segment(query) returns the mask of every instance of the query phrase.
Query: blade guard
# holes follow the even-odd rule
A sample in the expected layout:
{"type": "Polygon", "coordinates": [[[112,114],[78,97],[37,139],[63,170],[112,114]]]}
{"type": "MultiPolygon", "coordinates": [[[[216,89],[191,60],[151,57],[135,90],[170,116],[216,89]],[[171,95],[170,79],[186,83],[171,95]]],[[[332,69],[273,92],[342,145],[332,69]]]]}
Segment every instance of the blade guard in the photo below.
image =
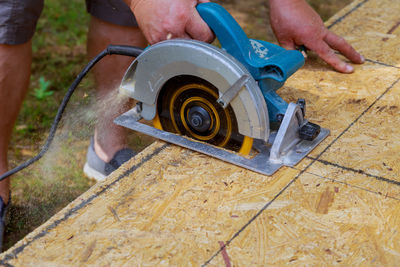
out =
{"type": "Polygon", "coordinates": [[[234,97],[230,97],[230,104],[235,114],[238,123],[239,133],[250,137],[267,141],[269,137],[269,125],[268,110],[262,93],[256,82],[246,68],[233,57],[221,49],[206,43],[193,40],[182,40],[176,39],[158,43],[146,49],[129,67],[122,81],[120,92],[142,103],[141,116],[147,120],[151,120],[156,116],[158,95],[166,82],[177,76],[185,75],[198,77],[212,83],[219,91],[220,97],[226,96],[226,92],[233,93],[230,89],[234,87],[246,76],[245,83],[240,85],[236,90],[234,97]]]}

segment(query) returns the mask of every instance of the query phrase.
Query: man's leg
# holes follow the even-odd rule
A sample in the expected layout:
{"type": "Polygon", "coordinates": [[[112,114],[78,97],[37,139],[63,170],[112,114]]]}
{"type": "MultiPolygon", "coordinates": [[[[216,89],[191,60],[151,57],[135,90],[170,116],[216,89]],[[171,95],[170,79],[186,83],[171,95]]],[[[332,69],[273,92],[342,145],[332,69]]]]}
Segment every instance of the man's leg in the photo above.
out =
{"type": "MultiPolygon", "coordinates": [[[[23,99],[26,94],[29,85],[30,69],[32,59],[31,40],[26,43],[18,45],[4,45],[0,44],[0,175],[8,170],[7,154],[8,146],[15,121],[18,115],[23,99]]],[[[5,203],[7,203],[9,198],[10,183],[8,178],[0,182],[0,195],[5,203]]]]}
{"type": "MultiPolygon", "coordinates": [[[[105,58],[95,66],[93,70],[95,77],[95,82],[97,91],[98,105],[98,121],[95,132],[95,150],[97,154],[103,161],[108,162],[112,159],[115,153],[121,149],[126,147],[126,129],[113,123],[115,116],[121,114],[123,110],[128,108],[127,105],[122,106],[118,105],[117,101],[113,102],[110,98],[117,96],[117,89],[126,70],[134,58],[123,56],[113,55],[105,58]]],[[[88,38],[88,56],[92,58],[107,47],[109,44],[128,45],[140,47],[145,47],[147,43],[138,27],[129,27],[112,24],[91,16],[88,38]]]]}

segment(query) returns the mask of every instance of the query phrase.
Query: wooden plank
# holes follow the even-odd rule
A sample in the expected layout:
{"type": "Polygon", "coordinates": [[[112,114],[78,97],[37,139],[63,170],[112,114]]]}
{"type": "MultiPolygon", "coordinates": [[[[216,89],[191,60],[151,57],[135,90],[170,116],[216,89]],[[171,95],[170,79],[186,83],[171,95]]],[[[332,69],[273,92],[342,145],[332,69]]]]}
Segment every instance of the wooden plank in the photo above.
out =
{"type": "Polygon", "coordinates": [[[321,159],[343,166],[362,171],[378,176],[385,177],[396,181],[400,183],[400,179],[399,175],[400,171],[400,95],[400,83],[398,82],[373,106],[340,138],[340,142],[334,144],[322,155],[321,159]]]}
{"type": "MultiPolygon", "coordinates": [[[[226,250],[233,266],[284,266],[290,264],[298,266],[310,265],[325,266],[362,266],[397,266],[400,255],[400,220],[398,215],[400,211],[399,201],[346,185],[335,182],[309,174],[305,174],[298,179],[280,198],[272,203],[269,209],[254,221],[238,238],[234,240],[226,250]]],[[[210,266],[224,266],[223,258],[219,256],[211,262],[210,266]]]]}
{"type": "Polygon", "coordinates": [[[218,241],[224,241],[235,232],[238,225],[243,225],[253,216],[263,204],[277,194],[299,171],[289,168],[280,170],[274,177],[263,176],[179,147],[156,143],[149,148],[114,174],[104,184],[99,184],[73,203],[58,215],[14,247],[18,248],[29,242],[22,253],[18,253],[18,258],[9,263],[26,265],[33,262],[44,264],[91,264],[98,265],[107,262],[117,265],[135,266],[144,263],[152,265],[178,265],[184,262],[192,262],[195,266],[219,247],[218,241]],[[78,206],[76,213],[70,211],[78,206]],[[46,235],[40,236],[43,231],[46,235]]]}
{"type": "Polygon", "coordinates": [[[289,79],[285,86],[277,92],[287,101],[294,102],[299,98],[305,98],[307,103],[306,110],[306,114],[309,120],[321,125],[322,127],[330,129],[331,135],[310,154],[315,157],[324,150],[328,144],[334,140],[378,98],[399,78],[400,70],[396,68],[383,66],[375,63],[367,62],[362,65],[355,65],[356,69],[355,73],[348,75],[341,74],[334,71],[318,60],[311,58],[308,64],[289,79]]]}
{"type": "Polygon", "coordinates": [[[96,185],[47,222],[0,256],[0,263],[19,266],[48,265],[144,266],[195,265],[227,266],[304,265],[361,265],[396,266],[400,255],[400,204],[399,129],[400,57],[397,21],[400,7],[396,1],[382,0],[360,0],[354,2],[331,19],[327,25],[350,41],[367,56],[367,63],[356,67],[356,73],[349,75],[336,73],[311,54],[305,67],[295,74],[279,92],[287,101],[296,101],[298,97],[307,99],[307,113],[309,119],[331,130],[331,135],[306,158],[294,168],[283,168],[272,176],[263,176],[209,157],[157,141],[102,182],[96,185]]]}
{"type": "Polygon", "coordinates": [[[352,169],[348,167],[343,166],[333,162],[329,161],[322,160],[321,162],[315,162],[307,171],[307,173],[313,174],[313,175],[347,185],[376,194],[378,194],[386,198],[391,198],[400,200],[400,183],[396,179],[392,179],[382,175],[376,175],[371,172],[368,172],[369,170],[364,171],[360,169],[352,169]]]}
{"type": "Polygon", "coordinates": [[[381,0],[377,1],[367,0],[360,0],[353,3],[347,8],[330,19],[327,25],[333,25],[331,29],[351,42],[354,47],[362,53],[367,58],[371,60],[399,67],[400,59],[400,50],[395,48],[400,47],[400,19],[398,15],[400,8],[400,2],[389,0],[381,0]],[[343,21],[339,20],[344,16],[343,21]]]}

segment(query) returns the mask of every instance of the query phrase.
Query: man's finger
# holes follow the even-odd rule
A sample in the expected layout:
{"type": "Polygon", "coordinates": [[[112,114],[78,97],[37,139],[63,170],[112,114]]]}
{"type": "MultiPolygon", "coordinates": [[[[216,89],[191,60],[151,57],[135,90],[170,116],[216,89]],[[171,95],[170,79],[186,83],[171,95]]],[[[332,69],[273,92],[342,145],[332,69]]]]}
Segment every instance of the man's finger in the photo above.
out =
{"type": "Polygon", "coordinates": [[[288,50],[295,50],[296,48],[296,46],[293,40],[289,39],[285,40],[279,40],[278,38],[278,41],[281,47],[282,47],[288,50]]]}
{"type": "Polygon", "coordinates": [[[324,41],[319,41],[321,42],[311,42],[306,46],[318,54],[321,59],[322,59],[330,65],[336,70],[343,73],[352,73],[355,69],[350,65],[342,61],[334,52],[324,41]]]}
{"type": "Polygon", "coordinates": [[[196,40],[197,40],[210,43],[215,39],[214,33],[212,31],[206,23],[200,16],[196,9],[194,9],[194,10],[191,17],[187,23],[185,29],[187,34],[192,38],[196,40]]]}
{"type": "Polygon", "coordinates": [[[340,37],[333,33],[329,31],[325,38],[324,39],[327,44],[333,49],[338,51],[351,61],[354,63],[356,63],[360,64],[364,62],[364,57],[361,56],[350,44],[346,42],[344,38],[340,37]]]}

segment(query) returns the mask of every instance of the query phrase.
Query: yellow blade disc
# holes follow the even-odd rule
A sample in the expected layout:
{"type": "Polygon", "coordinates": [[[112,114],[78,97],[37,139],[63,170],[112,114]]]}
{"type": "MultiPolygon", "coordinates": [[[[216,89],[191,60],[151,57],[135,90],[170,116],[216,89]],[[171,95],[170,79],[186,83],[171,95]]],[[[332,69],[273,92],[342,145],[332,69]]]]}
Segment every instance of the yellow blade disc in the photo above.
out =
{"type": "Polygon", "coordinates": [[[224,109],[216,102],[219,96],[218,89],[206,81],[196,77],[190,76],[179,76],[168,81],[164,86],[159,95],[157,106],[157,112],[153,122],[154,127],[158,129],[186,136],[215,146],[222,147],[237,152],[243,156],[248,155],[252,148],[253,138],[241,135],[238,130],[235,114],[230,106],[224,109]],[[196,125],[195,116],[199,117],[201,124],[196,125]],[[192,121],[188,118],[192,118],[190,114],[195,114],[192,121]]]}
{"type": "MultiPolygon", "coordinates": [[[[253,142],[254,139],[250,137],[246,136],[244,136],[242,145],[238,153],[243,156],[248,156],[252,148],[253,142]]],[[[163,130],[162,127],[160,119],[158,114],[157,113],[155,117],[153,120],[153,125],[156,129],[163,130]]]]}
{"type": "Polygon", "coordinates": [[[241,147],[239,151],[239,154],[243,156],[248,156],[252,148],[253,142],[254,139],[250,137],[246,136],[244,136],[243,142],[241,147]]]}
{"type": "Polygon", "coordinates": [[[163,130],[162,125],[158,114],[157,112],[153,120],[153,125],[156,129],[163,130]]]}

